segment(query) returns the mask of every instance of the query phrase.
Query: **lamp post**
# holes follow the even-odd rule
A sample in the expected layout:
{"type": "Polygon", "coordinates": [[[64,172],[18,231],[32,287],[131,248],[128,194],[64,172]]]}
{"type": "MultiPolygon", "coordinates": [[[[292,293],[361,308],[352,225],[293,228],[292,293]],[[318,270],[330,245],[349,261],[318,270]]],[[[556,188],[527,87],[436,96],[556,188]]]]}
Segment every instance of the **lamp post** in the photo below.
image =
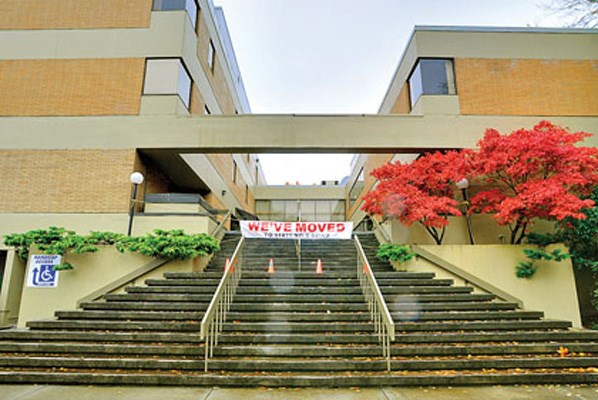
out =
{"type": "Polygon", "coordinates": [[[133,219],[135,210],[135,206],[137,194],[138,186],[140,184],[144,181],[144,175],[139,172],[133,172],[130,176],[130,181],[133,185],[133,189],[129,217],[129,221],[127,235],[131,236],[132,227],[133,223],[133,219]]]}
{"type": "Polygon", "coordinates": [[[469,186],[469,182],[465,177],[455,183],[457,188],[461,190],[463,198],[463,208],[464,214],[466,221],[468,233],[470,244],[474,245],[474,240],[472,231],[471,222],[470,216],[468,215],[469,205],[467,190],[469,186]]]}

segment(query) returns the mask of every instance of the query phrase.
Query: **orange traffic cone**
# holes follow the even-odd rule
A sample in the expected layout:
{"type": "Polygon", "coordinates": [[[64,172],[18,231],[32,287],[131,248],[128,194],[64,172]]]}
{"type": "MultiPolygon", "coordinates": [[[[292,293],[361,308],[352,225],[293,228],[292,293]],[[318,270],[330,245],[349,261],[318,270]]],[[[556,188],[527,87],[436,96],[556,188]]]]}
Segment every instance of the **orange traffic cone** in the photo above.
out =
{"type": "Polygon", "coordinates": [[[269,266],[267,271],[269,274],[273,274],[275,272],[274,263],[273,259],[271,258],[269,262],[269,266]]]}
{"type": "Polygon", "coordinates": [[[322,274],[323,272],[322,262],[321,259],[319,259],[317,260],[316,269],[316,274],[322,274]]]}
{"type": "Polygon", "coordinates": [[[225,262],[224,272],[226,273],[230,268],[230,260],[228,257],[225,262]]]}

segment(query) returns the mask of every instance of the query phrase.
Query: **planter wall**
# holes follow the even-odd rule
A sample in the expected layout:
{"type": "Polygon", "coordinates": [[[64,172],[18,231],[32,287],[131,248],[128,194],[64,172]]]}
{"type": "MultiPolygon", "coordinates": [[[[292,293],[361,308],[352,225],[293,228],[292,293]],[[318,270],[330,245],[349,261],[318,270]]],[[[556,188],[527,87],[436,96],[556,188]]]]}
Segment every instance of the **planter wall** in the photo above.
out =
{"type": "MultiPolygon", "coordinates": [[[[420,247],[451,263],[515,297],[523,301],[523,308],[530,310],[544,311],[546,318],[571,321],[575,327],[581,327],[581,323],[578,299],[572,264],[570,260],[558,262],[541,261],[539,269],[533,277],[525,279],[515,277],[515,266],[518,262],[527,260],[523,252],[523,248],[530,248],[534,246],[514,245],[422,245],[420,247]]],[[[417,266],[409,269],[413,271],[435,270],[439,276],[447,276],[446,272],[436,270],[432,264],[425,262],[419,262],[417,266]]],[[[549,251],[553,250],[557,245],[547,247],[549,251]]]]}
{"type": "MultiPolygon", "coordinates": [[[[91,294],[132,273],[150,263],[154,259],[139,254],[130,252],[120,253],[111,246],[100,246],[100,250],[96,253],[76,254],[67,254],[67,260],[76,267],[72,270],[59,271],[58,286],[54,288],[47,288],[27,287],[25,282],[23,288],[18,321],[18,326],[24,326],[27,321],[32,320],[53,318],[55,310],[73,310],[77,308],[77,303],[91,294]]],[[[114,289],[113,292],[123,291],[125,286],[137,284],[141,285],[145,279],[161,277],[165,271],[180,272],[189,272],[200,269],[206,264],[206,260],[187,260],[170,262],[132,281],[114,289]]],[[[31,262],[28,262],[25,277],[29,272],[31,262]]]]}

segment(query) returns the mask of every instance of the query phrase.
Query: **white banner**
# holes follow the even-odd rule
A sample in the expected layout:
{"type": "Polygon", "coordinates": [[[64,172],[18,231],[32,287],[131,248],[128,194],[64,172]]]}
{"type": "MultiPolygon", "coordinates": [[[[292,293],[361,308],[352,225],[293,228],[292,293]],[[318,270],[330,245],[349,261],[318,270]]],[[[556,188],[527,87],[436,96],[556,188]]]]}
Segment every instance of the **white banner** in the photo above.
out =
{"type": "Polygon", "coordinates": [[[286,239],[350,239],[352,234],[353,222],[283,222],[261,221],[240,221],[241,229],[243,236],[247,238],[286,239]]]}

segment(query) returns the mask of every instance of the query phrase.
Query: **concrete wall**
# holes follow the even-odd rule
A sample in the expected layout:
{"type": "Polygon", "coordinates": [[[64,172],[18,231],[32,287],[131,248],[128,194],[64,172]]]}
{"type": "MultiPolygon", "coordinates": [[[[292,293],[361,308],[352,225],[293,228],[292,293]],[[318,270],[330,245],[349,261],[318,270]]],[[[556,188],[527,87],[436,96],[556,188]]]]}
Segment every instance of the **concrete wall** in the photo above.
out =
{"type": "MultiPolygon", "coordinates": [[[[447,245],[439,246],[427,245],[421,247],[447,261],[506,292],[522,300],[524,309],[544,311],[546,318],[571,321],[575,327],[581,327],[581,321],[576,286],[572,266],[570,260],[559,262],[549,262],[543,261],[539,263],[540,267],[535,275],[531,278],[525,279],[515,277],[515,266],[518,262],[527,260],[523,252],[523,248],[532,248],[532,246],[492,245],[478,245],[474,246],[460,245],[447,245]]],[[[430,270],[436,272],[436,268],[428,263],[418,263],[412,271],[425,271],[430,270]]],[[[553,250],[552,245],[548,250],[553,250]]]]}
{"type": "MultiPolygon", "coordinates": [[[[473,215],[471,218],[471,226],[475,244],[508,244],[510,241],[510,232],[508,226],[499,226],[491,215],[473,215]]],[[[416,223],[409,227],[406,226],[397,221],[391,221],[385,225],[388,225],[392,235],[393,242],[401,243],[422,244],[436,244],[421,224],[416,223]]],[[[470,244],[465,217],[448,217],[449,221],[442,244],[470,244]]],[[[541,220],[536,222],[530,228],[533,232],[542,233],[554,230],[551,222],[541,220]]]]}
{"type": "Polygon", "coordinates": [[[7,253],[2,288],[0,292],[0,326],[14,325],[17,323],[23,285],[25,274],[25,262],[19,259],[14,251],[10,250],[7,253]]]}

